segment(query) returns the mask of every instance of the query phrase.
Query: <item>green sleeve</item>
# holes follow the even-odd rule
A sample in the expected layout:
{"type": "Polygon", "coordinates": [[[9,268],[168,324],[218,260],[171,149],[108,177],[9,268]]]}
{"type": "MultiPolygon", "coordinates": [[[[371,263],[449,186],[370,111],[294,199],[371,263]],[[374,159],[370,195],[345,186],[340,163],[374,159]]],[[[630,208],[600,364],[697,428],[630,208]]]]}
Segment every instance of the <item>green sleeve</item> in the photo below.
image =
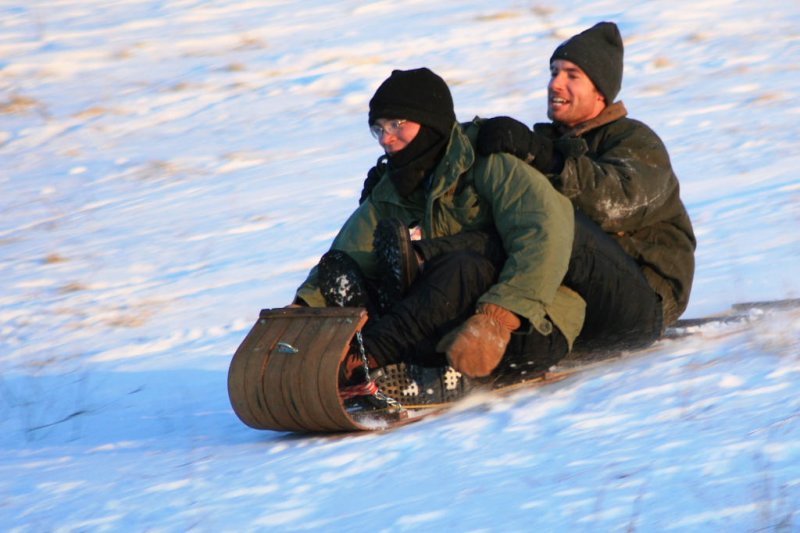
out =
{"type": "Polygon", "coordinates": [[[495,225],[502,239],[508,258],[495,285],[481,297],[480,301],[498,304],[528,319],[542,334],[548,334],[552,327],[545,317],[545,307],[552,304],[568,268],[574,234],[574,213],[570,201],[556,190],[544,175],[518,159],[506,154],[498,154],[479,160],[475,189],[491,203],[495,225]]]}

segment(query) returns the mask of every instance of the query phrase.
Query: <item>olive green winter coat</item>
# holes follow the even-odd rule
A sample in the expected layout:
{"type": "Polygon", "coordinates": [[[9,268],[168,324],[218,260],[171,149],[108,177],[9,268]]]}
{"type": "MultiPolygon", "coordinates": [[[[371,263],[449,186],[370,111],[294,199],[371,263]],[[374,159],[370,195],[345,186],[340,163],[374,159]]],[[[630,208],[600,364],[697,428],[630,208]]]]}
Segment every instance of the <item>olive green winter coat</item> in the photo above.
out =
{"type": "MultiPolygon", "coordinates": [[[[445,154],[433,173],[429,188],[420,187],[408,197],[400,197],[390,179],[381,179],[369,196],[347,220],[330,248],[345,251],[357,261],[368,278],[378,278],[372,250],[373,233],[378,221],[390,217],[396,217],[408,224],[418,221],[426,238],[454,235],[463,231],[497,229],[508,257],[496,283],[478,301],[499,305],[527,319],[542,334],[550,334],[554,323],[571,345],[583,325],[585,304],[578,294],[561,284],[569,264],[574,230],[574,212],[569,200],[556,191],[544,175],[515,157],[503,153],[479,158],[473,148],[478,129],[477,123],[462,125],[455,123],[445,154]]],[[[315,267],[296,295],[311,306],[325,306],[317,285],[315,267]]]]}
{"type": "Polygon", "coordinates": [[[645,124],[626,117],[627,112],[622,101],[609,106],[596,118],[565,132],[559,130],[552,124],[537,124],[534,131],[553,137],[557,149],[565,157],[563,170],[551,178],[555,187],[608,233],[613,236],[625,251],[637,261],[649,283],[661,297],[665,325],[675,322],[687,307],[694,274],[694,254],[696,242],[689,216],[681,200],[678,180],[672,169],[668,153],[661,139],[645,124]]]}

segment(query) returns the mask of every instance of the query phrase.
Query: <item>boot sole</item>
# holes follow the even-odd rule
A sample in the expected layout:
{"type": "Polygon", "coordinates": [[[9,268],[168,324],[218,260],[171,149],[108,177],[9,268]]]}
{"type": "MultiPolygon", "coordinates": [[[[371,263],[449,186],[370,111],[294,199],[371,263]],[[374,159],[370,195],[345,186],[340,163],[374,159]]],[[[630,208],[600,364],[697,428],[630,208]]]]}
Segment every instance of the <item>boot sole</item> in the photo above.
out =
{"type": "Polygon", "coordinates": [[[412,246],[408,230],[402,222],[393,218],[380,221],[375,230],[373,245],[378,265],[382,272],[388,275],[384,283],[384,291],[389,301],[398,301],[405,295],[416,276],[418,267],[415,253],[412,246]]]}

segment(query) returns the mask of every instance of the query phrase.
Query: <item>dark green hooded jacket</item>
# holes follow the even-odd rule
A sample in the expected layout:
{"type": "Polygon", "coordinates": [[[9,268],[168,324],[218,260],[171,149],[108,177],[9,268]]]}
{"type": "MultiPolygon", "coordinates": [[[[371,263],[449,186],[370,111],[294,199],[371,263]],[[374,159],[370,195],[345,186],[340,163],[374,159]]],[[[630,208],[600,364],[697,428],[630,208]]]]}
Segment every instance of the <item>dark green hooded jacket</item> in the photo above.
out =
{"type": "MultiPolygon", "coordinates": [[[[378,220],[389,217],[397,217],[407,224],[419,222],[424,237],[449,236],[463,231],[497,229],[508,257],[497,282],[480,298],[480,302],[495,303],[525,318],[542,334],[550,334],[554,323],[571,345],[583,325],[585,303],[579,295],[561,284],[569,263],[574,232],[574,212],[569,200],[555,190],[543,174],[515,157],[505,154],[477,157],[474,148],[478,127],[475,122],[464,125],[454,124],[445,154],[435,169],[428,188],[421,187],[406,197],[399,195],[390,179],[380,179],[370,195],[347,220],[330,248],[345,251],[357,261],[367,277],[378,278],[372,247],[373,234],[378,220]]],[[[324,300],[319,292],[315,266],[296,295],[311,306],[325,306],[324,300]]]]}

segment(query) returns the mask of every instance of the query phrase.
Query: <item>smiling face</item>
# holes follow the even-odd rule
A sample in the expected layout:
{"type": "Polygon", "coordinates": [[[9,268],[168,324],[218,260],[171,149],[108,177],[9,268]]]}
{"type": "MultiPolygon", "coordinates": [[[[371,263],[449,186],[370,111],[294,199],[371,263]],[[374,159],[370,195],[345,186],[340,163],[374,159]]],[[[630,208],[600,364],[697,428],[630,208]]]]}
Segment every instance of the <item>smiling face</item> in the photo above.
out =
{"type": "Polygon", "coordinates": [[[596,117],[606,106],[605,99],[585,72],[575,64],[566,60],[558,59],[551,62],[551,77],[548,86],[548,102],[547,115],[552,120],[571,127],[596,117]]]}

